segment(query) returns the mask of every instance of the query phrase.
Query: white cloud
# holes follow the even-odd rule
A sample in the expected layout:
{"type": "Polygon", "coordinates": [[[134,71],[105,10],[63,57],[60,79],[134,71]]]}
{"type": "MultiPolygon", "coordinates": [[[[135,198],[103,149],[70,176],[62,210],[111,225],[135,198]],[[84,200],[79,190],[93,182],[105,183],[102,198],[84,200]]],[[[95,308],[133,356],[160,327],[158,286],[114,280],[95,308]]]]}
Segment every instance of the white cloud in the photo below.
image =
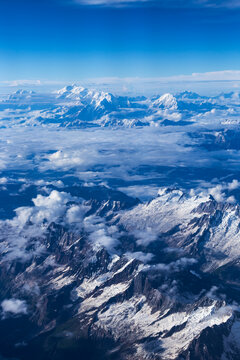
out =
{"type": "Polygon", "coordinates": [[[157,195],[159,188],[152,185],[134,185],[136,186],[120,187],[119,186],[118,190],[123,192],[130,196],[139,198],[143,200],[148,200],[157,196],[157,195]]]}
{"type": "Polygon", "coordinates": [[[133,4],[138,4],[146,2],[146,3],[150,0],[74,0],[75,3],[83,5],[96,6],[125,6],[133,4]]]}
{"type": "MultiPolygon", "coordinates": [[[[140,86],[147,91],[149,89],[156,90],[162,85],[177,83],[188,83],[229,81],[233,82],[232,87],[239,87],[238,81],[240,81],[240,70],[225,69],[227,70],[207,72],[199,73],[201,72],[196,72],[189,74],[182,74],[171,76],[153,77],[155,78],[147,77],[146,78],[140,77],[128,77],[122,78],[118,77],[92,78],[88,78],[77,81],[81,86],[106,90],[113,89],[110,91],[125,92],[138,92],[140,86]]],[[[0,85],[12,87],[37,86],[56,86],[56,87],[67,84],[56,80],[51,81],[37,80],[31,80],[27,79],[25,80],[18,80],[0,81],[0,85]]],[[[89,4],[93,2],[89,0],[89,4]]],[[[106,0],[98,0],[103,2],[106,0]]],[[[70,85],[73,82],[69,81],[70,85]]]]}
{"type": "Polygon", "coordinates": [[[16,80],[12,80],[0,81],[0,85],[3,85],[11,87],[31,86],[35,86],[52,85],[59,85],[63,84],[62,82],[58,81],[41,80],[37,79],[18,79],[16,80]]]}
{"type": "Polygon", "coordinates": [[[94,244],[98,246],[102,246],[106,248],[109,252],[112,252],[114,248],[119,244],[118,240],[111,235],[110,237],[105,229],[103,228],[100,229],[95,231],[91,234],[90,234],[89,238],[94,244]]]}
{"type": "Polygon", "coordinates": [[[5,177],[1,177],[3,178],[0,178],[0,182],[1,186],[2,184],[6,184],[8,181],[9,180],[5,177]]]}
{"type": "Polygon", "coordinates": [[[127,257],[131,259],[136,259],[144,263],[147,263],[151,261],[154,257],[155,256],[151,253],[144,253],[140,251],[136,252],[128,252],[124,255],[127,257]]]}
{"type": "Polygon", "coordinates": [[[230,190],[234,190],[239,188],[240,186],[240,182],[238,180],[234,179],[231,183],[228,184],[228,189],[230,190]]]}
{"type": "Polygon", "coordinates": [[[136,243],[141,246],[146,246],[150,244],[152,242],[156,241],[157,237],[157,234],[150,228],[148,228],[144,231],[140,230],[142,231],[136,230],[133,233],[133,234],[136,239],[136,243]]]}
{"type": "Polygon", "coordinates": [[[58,188],[62,188],[64,187],[64,183],[60,180],[48,181],[41,179],[42,180],[38,180],[34,182],[35,185],[43,187],[46,186],[52,185],[58,188]]]}
{"type": "Polygon", "coordinates": [[[2,301],[1,305],[4,316],[8,313],[15,314],[13,315],[23,314],[27,314],[27,306],[26,301],[17,299],[7,299],[3,301],[2,301]]]}
{"type": "MultiPolygon", "coordinates": [[[[73,205],[67,210],[66,215],[66,219],[67,223],[73,225],[77,225],[79,228],[79,225],[82,226],[82,224],[84,216],[85,215],[88,208],[87,206],[81,205],[73,205]]],[[[89,208],[90,210],[90,207],[89,208]]]]}
{"type": "Polygon", "coordinates": [[[59,150],[55,152],[52,154],[46,156],[46,157],[49,161],[49,163],[42,165],[44,166],[48,166],[49,168],[56,169],[60,168],[64,170],[70,169],[74,167],[83,167],[91,164],[92,160],[97,159],[98,155],[97,151],[93,149],[85,149],[83,148],[82,150],[68,151],[59,150]]]}
{"type": "Polygon", "coordinates": [[[107,91],[124,95],[129,94],[139,94],[143,95],[150,94],[163,94],[170,91],[178,92],[183,90],[183,88],[198,92],[200,90],[206,94],[211,93],[217,93],[223,89],[230,91],[231,88],[239,87],[240,77],[240,70],[227,69],[222,71],[202,72],[196,72],[188,74],[180,74],[172,76],[150,77],[128,77],[122,78],[118,77],[94,78],[87,78],[78,82],[82,85],[82,86],[107,91]],[[211,84],[211,88],[209,88],[209,84],[211,84]]]}
{"type": "Polygon", "coordinates": [[[27,224],[32,225],[27,227],[28,230],[36,231],[36,235],[40,235],[44,229],[42,226],[45,220],[48,224],[51,222],[59,220],[66,212],[66,203],[74,199],[70,195],[64,192],[60,192],[53,190],[49,196],[43,196],[38,194],[36,198],[32,199],[34,206],[30,207],[20,207],[15,210],[16,216],[11,220],[2,221],[1,223],[2,225],[6,224],[11,227],[18,229],[18,231],[24,230],[24,229],[27,224]]]}
{"type": "Polygon", "coordinates": [[[16,208],[16,215],[13,219],[9,220],[0,221],[0,227],[1,231],[0,240],[0,251],[5,256],[6,260],[10,260],[18,258],[23,261],[36,254],[40,253],[45,250],[44,246],[41,243],[41,239],[44,235],[50,223],[53,222],[67,226],[68,225],[79,230],[82,229],[84,213],[90,208],[81,204],[82,199],[73,198],[70,194],[53,190],[48,196],[38,195],[36,198],[32,199],[34,206],[16,208]],[[30,251],[26,250],[31,240],[32,247],[30,251]],[[71,203],[76,200],[78,204],[74,205],[71,203]]]}
{"type": "Polygon", "coordinates": [[[166,8],[173,8],[171,7],[180,8],[206,7],[209,8],[225,8],[234,9],[240,7],[240,0],[220,0],[216,1],[212,0],[70,0],[70,1],[80,5],[97,6],[115,6],[113,7],[122,6],[128,6],[132,5],[139,6],[142,4],[146,4],[146,6],[150,6],[166,8]]]}
{"type": "Polygon", "coordinates": [[[199,73],[194,73],[187,75],[185,74],[165,77],[147,78],[143,79],[139,78],[132,79],[128,79],[129,82],[133,81],[137,82],[141,82],[141,81],[145,82],[149,81],[150,82],[165,82],[163,81],[172,82],[186,82],[213,81],[235,81],[240,80],[240,70],[221,70],[223,71],[218,71],[199,73]]]}
{"type": "Polygon", "coordinates": [[[168,264],[161,263],[153,265],[150,265],[144,269],[149,270],[154,270],[165,272],[173,272],[171,271],[177,272],[182,270],[187,267],[191,267],[193,265],[197,263],[197,260],[193,258],[188,258],[184,257],[168,264]]]}
{"type": "Polygon", "coordinates": [[[120,233],[117,227],[118,226],[106,226],[103,219],[97,216],[89,216],[84,219],[84,228],[86,232],[88,232],[90,241],[96,249],[98,249],[102,247],[106,248],[110,254],[115,253],[117,253],[116,252],[115,248],[119,245],[119,241],[118,238],[120,237],[120,233]]]}
{"type": "Polygon", "coordinates": [[[238,189],[240,186],[240,184],[238,180],[234,179],[231,183],[225,183],[219,184],[214,187],[209,188],[208,190],[209,194],[213,196],[214,199],[218,202],[223,202],[225,201],[229,203],[234,204],[236,201],[235,197],[232,195],[228,197],[228,196],[227,192],[230,191],[238,189]]]}

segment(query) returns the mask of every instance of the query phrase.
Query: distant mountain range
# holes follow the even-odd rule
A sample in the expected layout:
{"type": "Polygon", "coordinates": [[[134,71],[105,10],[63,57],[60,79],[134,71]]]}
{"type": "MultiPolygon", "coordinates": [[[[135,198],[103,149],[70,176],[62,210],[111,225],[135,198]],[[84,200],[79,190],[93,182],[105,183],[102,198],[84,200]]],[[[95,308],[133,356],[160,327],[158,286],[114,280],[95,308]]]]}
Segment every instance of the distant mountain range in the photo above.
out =
{"type": "MultiPolygon", "coordinates": [[[[110,93],[86,89],[76,85],[71,85],[63,88],[51,94],[39,94],[32,91],[23,90],[19,90],[12,94],[5,100],[0,103],[0,109],[4,110],[9,109],[13,111],[18,109],[18,116],[11,116],[14,126],[20,123],[23,125],[43,125],[78,128],[116,126],[132,127],[139,126],[144,126],[189,125],[196,122],[206,121],[205,117],[211,117],[213,120],[213,112],[217,113],[216,120],[221,122],[227,113],[229,118],[228,121],[238,124],[239,106],[239,94],[235,92],[224,94],[214,97],[201,96],[195,93],[186,91],[175,95],[167,94],[150,98],[142,97],[115,96],[110,93]],[[28,114],[27,116],[19,117],[19,109],[28,114]]],[[[1,121],[2,126],[11,126],[12,123],[1,121]]]]}

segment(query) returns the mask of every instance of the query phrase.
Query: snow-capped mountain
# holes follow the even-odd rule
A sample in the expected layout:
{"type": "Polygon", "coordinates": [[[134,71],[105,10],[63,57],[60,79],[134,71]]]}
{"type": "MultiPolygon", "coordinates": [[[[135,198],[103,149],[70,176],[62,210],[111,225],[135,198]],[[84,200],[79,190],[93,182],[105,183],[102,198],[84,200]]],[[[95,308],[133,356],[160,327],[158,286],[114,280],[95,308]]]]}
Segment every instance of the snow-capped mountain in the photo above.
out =
{"type": "Polygon", "coordinates": [[[86,359],[95,360],[235,360],[240,358],[239,335],[240,216],[239,127],[239,100],[230,96],[210,98],[187,92],[176,95],[168,93],[147,98],[122,96],[72,85],[50,94],[19,91],[0,103],[1,140],[0,145],[0,291],[0,359],[32,360],[33,355],[40,360],[86,359]]]}
{"type": "MultiPolygon", "coordinates": [[[[9,259],[11,238],[5,240],[5,250],[1,256],[1,304],[3,312],[0,342],[2,355],[28,359],[35,348],[37,359],[63,359],[66,354],[71,354],[71,359],[77,359],[80,351],[88,359],[163,359],[168,360],[191,359],[236,359],[240,354],[238,338],[239,318],[236,288],[238,281],[239,258],[238,241],[240,216],[239,208],[229,196],[227,200],[219,199],[219,191],[212,189],[210,194],[185,194],[182,190],[160,189],[158,197],[145,204],[118,192],[102,187],[92,188],[75,186],[55,191],[48,196],[38,195],[33,201],[35,207],[21,208],[17,213],[33,235],[44,220],[45,232],[31,238],[24,245],[27,256],[24,261],[20,261],[16,252],[9,268],[9,259]],[[44,206],[55,210],[60,218],[48,224],[41,216],[44,206]],[[6,331],[14,322],[16,330],[6,344],[6,331]],[[78,227],[74,230],[67,225],[77,219],[78,227]],[[34,244],[38,244],[39,250],[34,249],[34,244]],[[22,330],[17,332],[20,321],[22,330]]],[[[0,226],[14,226],[16,220],[0,226]]],[[[23,227],[18,236],[27,235],[23,227]]],[[[237,184],[233,183],[228,189],[233,189],[237,184]]]]}
{"type": "Polygon", "coordinates": [[[240,221],[239,215],[240,209],[235,203],[235,199],[230,193],[228,197],[221,193],[221,187],[217,187],[210,190],[210,193],[203,193],[191,196],[186,195],[181,191],[164,189],[159,192],[159,196],[147,204],[141,204],[129,212],[124,213],[121,217],[120,223],[124,225],[129,231],[145,231],[149,228],[165,240],[169,246],[176,247],[182,250],[186,254],[198,257],[199,252],[201,258],[200,262],[202,269],[215,270],[239,260],[240,254],[240,250],[239,243],[240,231],[239,227],[240,221]]]}
{"type": "Polygon", "coordinates": [[[12,94],[9,95],[8,100],[11,101],[18,102],[18,101],[22,102],[23,101],[27,101],[31,100],[36,93],[34,91],[26,90],[18,90],[12,94]]]}
{"type": "MultiPolygon", "coordinates": [[[[10,115],[13,121],[7,123],[8,127],[12,124],[50,126],[77,128],[98,127],[117,127],[121,126],[125,127],[148,126],[184,126],[208,121],[212,121],[213,116],[220,123],[239,124],[239,100],[237,93],[221,94],[217,97],[211,97],[201,96],[195,93],[186,91],[178,94],[175,96],[169,93],[151,98],[119,96],[106,92],[86,88],[76,85],[69,85],[51,94],[40,94],[24,90],[19,90],[8,97],[8,100],[0,102],[0,108],[4,110],[16,110],[10,115]]],[[[3,126],[7,125],[4,121],[3,126]]]]}
{"type": "Polygon", "coordinates": [[[72,100],[77,101],[78,105],[80,103],[79,102],[85,105],[91,105],[95,107],[96,108],[102,108],[107,110],[108,106],[110,106],[108,110],[111,110],[111,106],[116,106],[117,104],[117,98],[111,94],[105,92],[93,90],[89,90],[83,87],[75,85],[70,85],[72,86],[67,86],[55,92],[56,96],[57,99],[72,100]]]}
{"type": "Polygon", "coordinates": [[[55,95],[56,93],[56,97],[62,99],[70,99],[79,100],[82,98],[86,97],[88,93],[88,91],[83,87],[75,85],[68,85],[70,86],[65,86],[65,87],[54,92],[55,95]]]}
{"type": "Polygon", "coordinates": [[[199,100],[208,99],[208,97],[204,96],[202,96],[194,92],[188,91],[183,91],[185,92],[181,92],[177,94],[176,93],[176,98],[179,100],[199,100]]]}
{"type": "Polygon", "coordinates": [[[234,92],[224,93],[219,94],[216,98],[222,100],[228,100],[239,101],[239,92],[237,91],[234,92]]]}
{"type": "Polygon", "coordinates": [[[170,93],[166,93],[155,100],[153,102],[153,106],[156,106],[160,108],[168,109],[173,110],[177,110],[177,101],[175,97],[171,94],[170,93]]]}

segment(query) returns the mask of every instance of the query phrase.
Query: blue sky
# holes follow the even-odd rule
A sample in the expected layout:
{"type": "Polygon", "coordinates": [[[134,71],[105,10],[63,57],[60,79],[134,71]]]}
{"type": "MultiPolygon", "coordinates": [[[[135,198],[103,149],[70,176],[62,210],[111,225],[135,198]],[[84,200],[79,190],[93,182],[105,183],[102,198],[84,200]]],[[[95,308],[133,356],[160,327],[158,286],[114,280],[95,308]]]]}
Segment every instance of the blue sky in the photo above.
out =
{"type": "Polygon", "coordinates": [[[239,45],[240,31],[240,2],[236,0],[223,1],[187,0],[129,1],[115,0],[0,0],[0,80],[33,79],[64,81],[76,81],[87,78],[108,77],[160,77],[197,72],[208,72],[240,68],[240,49],[239,45]]]}

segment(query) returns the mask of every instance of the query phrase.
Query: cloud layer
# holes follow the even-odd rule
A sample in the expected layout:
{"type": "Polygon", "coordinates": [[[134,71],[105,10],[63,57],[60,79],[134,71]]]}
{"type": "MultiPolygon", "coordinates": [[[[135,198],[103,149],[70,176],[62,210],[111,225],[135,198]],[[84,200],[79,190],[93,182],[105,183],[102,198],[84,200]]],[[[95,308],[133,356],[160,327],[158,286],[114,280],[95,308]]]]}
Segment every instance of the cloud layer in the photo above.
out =
{"type": "Polygon", "coordinates": [[[141,5],[149,6],[153,6],[163,8],[219,8],[223,8],[234,9],[240,7],[240,0],[220,0],[216,1],[212,0],[157,0],[74,0],[74,2],[81,5],[96,6],[109,6],[113,7],[132,6],[143,6],[141,5]]]}

